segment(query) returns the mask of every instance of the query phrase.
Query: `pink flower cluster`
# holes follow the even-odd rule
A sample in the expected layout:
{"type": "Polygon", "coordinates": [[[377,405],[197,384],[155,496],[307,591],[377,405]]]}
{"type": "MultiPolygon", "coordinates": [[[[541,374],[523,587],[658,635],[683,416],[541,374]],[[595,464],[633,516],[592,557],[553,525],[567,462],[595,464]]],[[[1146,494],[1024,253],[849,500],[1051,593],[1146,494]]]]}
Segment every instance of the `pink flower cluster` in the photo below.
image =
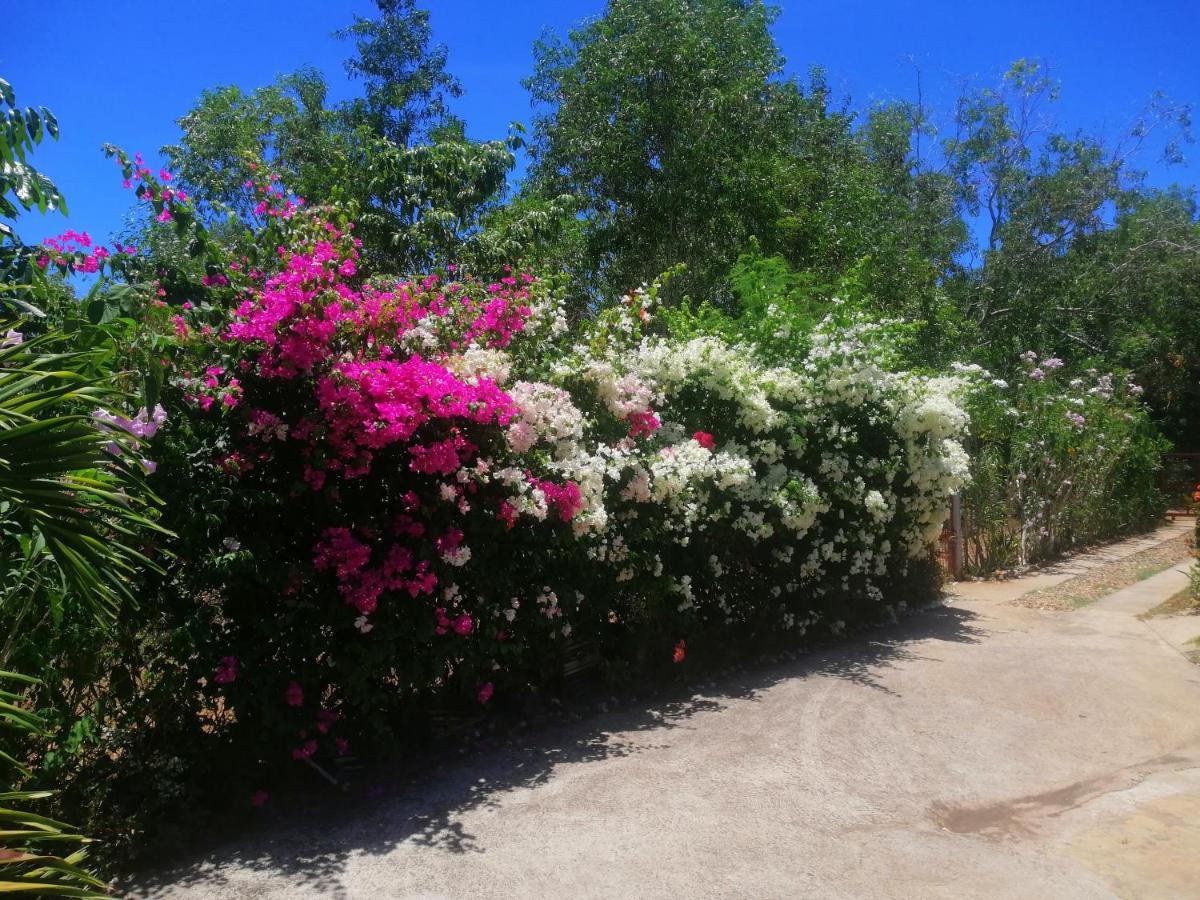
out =
{"type": "Polygon", "coordinates": [[[474,621],[470,615],[463,613],[451,618],[447,614],[446,608],[439,607],[435,609],[436,622],[435,633],[443,636],[452,630],[456,635],[465,637],[474,630],[474,621]]]}
{"type": "MultiPolygon", "coordinates": [[[[471,322],[464,335],[463,343],[477,342],[490,347],[507,347],[514,334],[523,330],[532,310],[524,301],[529,297],[527,291],[520,287],[516,278],[507,275],[501,282],[488,285],[489,298],[484,304],[479,315],[471,322]]],[[[533,277],[524,272],[521,277],[527,284],[533,282],[533,277]]]]}
{"type": "MultiPolygon", "coordinates": [[[[254,208],[254,214],[260,217],[289,219],[297,213],[305,203],[304,198],[289,196],[276,182],[280,179],[276,173],[270,173],[265,182],[256,182],[252,179],[246,181],[243,186],[257,195],[259,199],[254,208]]],[[[257,164],[251,164],[252,171],[258,169],[257,164]]]]}
{"type": "MultiPolygon", "coordinates": [[[[41,243],[45,251],[37,257],[36,262],[39,268],[45,269],[52,263],[62,270],[92,274],[98,272],[114,257],[114,253],[104,246],[94,245],[89,233],[68,230],[57,236],[47,238],[41,243]]],[[[136,251],[135,247],[118,248],[117,254],[133,255],[136,251]]]]}
{"type": "MultiPolygon", "coordinates": [[[[92,413],[92,417],[101,432],[113,433],[117,430],[125,432],[138,440],[124,442],[124,446],[136,453],[141,449],[140,440],[151,440],[167,419],[167,414],[161,405],[156,405],[152,413],[143,408],[132,418],[121,416],[99,408],[92,413]]],[[[114,456],[120,457],[124,454],[123,444],[115,440],[108,443],[105,449],[114,456]]],[[[142,458],[139,463],[147,474],[153,474],[158,466],[156,462],[142,458]]]]}
{"type": "Polygon", "coordinates": [[[226,685],[232,683],[236,680],[238,673],[239,662],[236,656],[225,656],[220,660],[214,673],[213,680],[216,684],[226,685]]]}
{"type": "Polygon", "coordinates": [[[283,271],[268,280],[262,291],[236,308],[236,318],[227,331],[234,341],[263,345],[258,364],[265,376],[289,378],[305,374],[336,352],[335,341],[357,345],[366,344],[381,361],[397,357],[396,343],[427,319],[445,326],[445,350],[455,349],[473,342],[490,347],[506,347],[532,316],[526,285],[534,280],[529,274],[520,276],[524,284],[511,277],[487,287],[487,298],[477,300],[458,282],[442,287],[436,275],[417,282],[403,282],[386,292],[369,285],[356,289],[346,281],[357,274],[357,249],[340,252],[333,242],[345,242],[345,233],[325,223],[328,240],[316,241],[309,252],[288,256],[283,271]]]}
{"type": "Polygon", "coordinates": [[[214,365],[206,367],[202,375],[196,378],[187,373],[177,383],[183,388],[185,399],[207,413],[217,403],[226,408],[236,408],[241,401],[243,390],[240,380],[235,376],[230,376],[224,366],[214,365]]]}
{"type": "Polygon", "coordinates": [[[532,485],[541,491],[546,500],[547,506],[554,511],[563,522],[570,522],[582,507],[583,503],[581,492],[578,484],[568,481],[561,485],[543,480],[535,480],[532,485]]]}
{"type": "MultiPolygon", "coordinates": [[[[240,407],[225,420],[237,428],[219,463],[226,471],[269,489],[308,493],[317,519],[310,534],[312,567],[327,577],[349,610],[346,633],[365,641],[386,640],[414,608],[437,636],[450,669],[463,670],[464,646],[510,639],[489,617],[471,544],[490,562],[487,543],[508,528],[560,528],[585,507],[580,485],[515,468],[498,477],[496,455],[510,452],[505,429],[522,414],[518,402],[493,379],[464,369],[459,351],[507,348],[533,317],[530,274],[507,275],[491,285],[431,277],[382,286],[363,282],[358,246],[350,230],[322,220],[318,211],[289,214],[284,206],[285,230],[309,236],[299,253],[279,247],[277,274],[241,283],[248,287],[222,335],[233,363],[211,364],[184,386],[190,400],[207,409],[217,403],[240,407]],[[551,515],[522,519],[517,509],[532,487],[551,515]]],[[[337,707],[337,684],[290,682],[282,703],[310,710],[314,700],[337,707]]],[[[294,759],[307,760],[320,751],[335,714],[323,712],[289,746],[294,759]]],[[[238,676],[237,662],[222,660],[213,679],[221,685],[238,676]]],[[[479,704],[488,704],[495,689],[491,682],[472,681],[479,704]]],[[[659,428],[657,416],[648,412],[642,428],[659,428]]],[[[270,189],[258,193],[270,203],[282,195],[270,189]]]]}
{"type": "MultiPolygon", "coordinates": [[[[327,441],[335,457],[326,464],[330,470],[342,469],[348,478],[368,473],[373,452],[395,444],[411,441],[419,428],[438,419],[449,423],[506,424],[516,413],[515,403],[491,381],[484,379],[468,385],[443,366],[414,356],[401,363],[391,361],[345,362],[335,365],[331,373],[317,380],[316,393],[327,434],[327,441]]],[[[446,439],[411,445],[412,470],[429,474],[449,474],[471,459],[475,446],[454,431],[446,439]]]]}
{"type": "Polygon", "coordinates": [[[346,603],[367,616],[376,610],[379,598],[386,591],[405,591],[412,597],[432,593],[438,582],[427,560],[418,561],[412,549],[405,543],[393,542],[376,555],[369,545],[361,541],[346,527],[327,528],[314,549],[314,567],[320,571],[333,571],[339,583],[339,590],[346,603]],[[375,566],[370,565],[373,555],[379,560],[375,566]]]}
{"type": "Polygon", "coordinates": [[[661,422],[657,414],[650,410],[630,412],[625,419],[629,425],[629,437],[634,438],[655,433],[661,426],[661,422]]]}

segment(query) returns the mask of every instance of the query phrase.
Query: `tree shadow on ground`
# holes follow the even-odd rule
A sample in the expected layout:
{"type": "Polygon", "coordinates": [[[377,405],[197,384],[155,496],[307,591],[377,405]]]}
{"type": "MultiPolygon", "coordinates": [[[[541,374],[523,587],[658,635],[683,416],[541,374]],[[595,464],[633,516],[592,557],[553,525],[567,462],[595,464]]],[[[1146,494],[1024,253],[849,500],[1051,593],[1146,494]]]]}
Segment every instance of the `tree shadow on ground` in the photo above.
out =
{"type": "Polygon", "coordinates": [[[481,853],[485,851],[462,823],[469,811],[497,806],[503,794],[549,783],[560,765],[596,762],[661,748],[653,737],[683,726],[698,715],[721,712],[732,701],[755,700],[776,685],[793,679],[817,676],[834,677],[900,697],[880,679],[881,673],[900,662],[927,658],[916,649],[933,650],[937,642],[977,643],[987,632],[977,624],[977,612],[939,604],[907,616],[899,624],[871,629],[832,647],[782,658],[700,680],[688,689],[620,703],[615,708],[518,736],[500,745],[475,749],[418,774],[375,771],[352,796],[319,797],[301,807],[278,812],[252,831],[195,858],[192,862],[140,875],[125,886],[128,897],[151,897],[174,886],[204,885],[212,891],[227,883],[226,868],[286,877],[290,885],[334,897],[345,896],[340,879],[351,855],[385,855],[404,842],[454,853],[481,853]]]}

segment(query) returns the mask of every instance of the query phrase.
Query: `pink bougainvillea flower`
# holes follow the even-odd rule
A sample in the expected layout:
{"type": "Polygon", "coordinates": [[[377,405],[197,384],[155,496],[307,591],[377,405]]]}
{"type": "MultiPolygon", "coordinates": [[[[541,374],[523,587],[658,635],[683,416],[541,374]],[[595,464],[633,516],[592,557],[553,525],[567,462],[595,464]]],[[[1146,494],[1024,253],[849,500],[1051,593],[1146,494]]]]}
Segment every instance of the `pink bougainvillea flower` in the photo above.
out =
{"type": "Polygon", "coordinates": [[[340,718],[340,713],[336,711],[328,709],[322,709],[318,712],[317,719],[317,728],[319,732],[323,734],[328,733],[330,729],[340,718]]]}
{"type": "Polygon", "coordinates": [[[289,706],[298,707],[303,704],[304,697],[302,687],[295,681],[291,681],[288,685],[285,691],[285,700],[289,706]]]}
{"type": "Polygon", "coordinates": [[[701,447],[711,450],[715,447],[715,440],[712,434],[702,431],[696,431],[692,437],[701,447]]]}
{"type": "Polygon", "coordinates": [[[308,739],[299,747],[292,750],[292,758],[295,760],[301,760],[308,759],[315,755],[318,748],[318,744],[316,739],[308,739]]]}
{"type": "Polygon", "coordinates": [[[239,662],[237,657],[233,656],[225,656],[219,662],[215,672],[213,680],[218,684],[228,684],[233,683],[236,679],[238,674],[239,662]]]}
{"type": "Polygon", "coordinates": [[[487,682],[480,686],[477,694],[477,698],[480,704],[486,705],[490,700],[494,693],[494,686],[492,682],[487,682]]]}
{"type": "Polygon", "coordinates": [[[533,482],[533,486],[541,491],[549,508],[555,511],[559,518],[565,522],[570,522],[583,506],[582,495],[578,484],[568,481],[561,485],[542,480],[533,482]]]}
{"type": "Polygon", "coordinates": [[[682,639],[675,645],[672,658],[674,663],[677,664],[682,663],[686,657],[686,641],[682,639]]]}
{"type": "Polygon", "coordinates": [[[654,433],[662,426],[659,418],[652,410],[630,412],[626,419],[629,424],[629,436],[633,438],[654,433]]]}
{"type": "Polygon", "coordinates": [[[512,530],[515,526],[517,518],[517,513],[515,507],[506,500],[501,502],[500,507],[496,515],[497,519],[505,524],[506,530],[512,530]]]}
{"type": "Polygon", "coordinates": [[[269,795],[267,791],[261,789],[256,791],[250,796],[250,804],[256,808],[261,808],[266,805],[269,799],[269,795]]]}

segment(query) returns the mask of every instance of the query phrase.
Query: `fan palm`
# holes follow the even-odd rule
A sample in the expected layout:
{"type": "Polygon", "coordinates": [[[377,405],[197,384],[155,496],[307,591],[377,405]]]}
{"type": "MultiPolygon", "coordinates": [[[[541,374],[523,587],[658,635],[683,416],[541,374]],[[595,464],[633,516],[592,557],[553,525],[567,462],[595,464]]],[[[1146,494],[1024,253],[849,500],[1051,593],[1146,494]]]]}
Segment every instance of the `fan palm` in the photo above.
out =
{"type": "MultiPolygon", "coordinates": [[[[156,566],[137,546],[149,532],[163,532],[147,514],[155,503],[135,456],[137,445],[133,436],[119,429],[109,430],[91,414],[96,408],[110,409],[129,399],[110,380],[100,380],[80,374],[93,352],[56,352],[56,335],[50,334],[28,342],[0,349],[0,527],[10,534],[31,535],[63,581],[101,619],[110,619],[122,603],[132,603],[131,578],[141,569],[156,566]]],[[[16,578],[18,597],[5,597],[5,606],[33,601],[16,578]]],[[[28,559],[9,565],[9,587],[18,571],[30,575],[28,559]]],[[[0,549],[0,562],[12,554],[12,547],[0,549]]]]}

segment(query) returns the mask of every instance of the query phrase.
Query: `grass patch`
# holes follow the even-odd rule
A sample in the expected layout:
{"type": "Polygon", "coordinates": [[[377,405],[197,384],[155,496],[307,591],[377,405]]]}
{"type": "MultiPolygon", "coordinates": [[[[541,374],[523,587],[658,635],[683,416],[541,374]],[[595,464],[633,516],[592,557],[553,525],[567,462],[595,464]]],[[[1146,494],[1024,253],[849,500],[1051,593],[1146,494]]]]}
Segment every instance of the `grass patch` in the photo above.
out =
{"type": "Polygon", "coordinates": [[[1163,616],[1188,615],[1200,614],[1200,597],[1195,594],[1190,585],[1151,609],[1139,615],[1139,619],[1146,619],[1163,616]]]}
{"type": "Polygon", "coordinates": [[[1188,650],[1184,652],[1185,657],[1195,664],[1200,665],[1200,637],[1196,637],[1186,642],[1186,645],[1195,647],[1198,649],[1188,650]]]}

